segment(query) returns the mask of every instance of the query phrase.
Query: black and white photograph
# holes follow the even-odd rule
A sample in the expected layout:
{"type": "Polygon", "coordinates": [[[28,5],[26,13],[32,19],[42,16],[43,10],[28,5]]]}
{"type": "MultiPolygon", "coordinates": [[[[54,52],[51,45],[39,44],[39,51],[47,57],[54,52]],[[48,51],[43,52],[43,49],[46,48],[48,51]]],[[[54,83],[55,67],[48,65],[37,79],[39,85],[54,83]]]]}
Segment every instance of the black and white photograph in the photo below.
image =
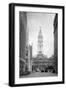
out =
{"type": "Polygon", "coordinates": [[[20,52],[19,57],[19,63],[20,61],[19,66],[20,68],[19,72],[20,78],[27,77],[42,77],[57,76],[58,74],[58,47],[57,42],[58,38],[57,34],[58,36],[58,14],[56,13],[49,13],[37,12],[39,13],[33,12],[19,12],[19,37],[20,35],[19,40],[19,51],[20,49],[19,54],[20,52]]]}
{"type": "Polygon", "coordinates": [[[21,86],[38,85],[56,84],[59,84],[64,83],[64,7],[62,6],[43,5],[25,4],[16,4],[12,3],[14,4],[10,4],[9,11],[9,36],[10,34],[9,38],[10,42],[9,43],[9,85],[12,86],[21,86]]]}

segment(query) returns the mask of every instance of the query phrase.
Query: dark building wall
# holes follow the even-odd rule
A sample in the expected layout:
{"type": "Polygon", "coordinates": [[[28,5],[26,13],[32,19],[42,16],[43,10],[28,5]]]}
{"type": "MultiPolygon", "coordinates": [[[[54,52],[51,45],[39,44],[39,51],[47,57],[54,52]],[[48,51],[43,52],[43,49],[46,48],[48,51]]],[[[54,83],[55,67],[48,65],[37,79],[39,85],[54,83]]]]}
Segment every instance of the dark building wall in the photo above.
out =
{"type": "Polygon", "coordinates": [[[56,13],[54,21],[54,53],[55,57],[57,57],[58,51],[58,15],[56,13]]]}
{"type": "Polygon", "coordinates": [[[19,12],[19,27],[20,33],[19,31],[20,36],[20,40],[19,45],[20,43],[19,47],[20,45],[20,58],[26,59],[25,58],[25,54],[26,42],[26,36],[27,24],[27,17],[26,12],[19,12]]]}
{"type": "Polygon", "coordinates": [[[19,40],[19,54],[20,62],[19,60],[20,64],[20,68],[19,71],[20,69],[19,73],[20,71],[19,75],[21,76],[25,74],[23,73],[25,73],[27,69],[26,65],[26,61],[25,57],[26,53],[26,37],[27,23],[27,17],[26,12],[19,12],[19,37],[20,35],[19,40]]]}
{"type": "Polygon", "coordinates": [[[54,20],[54,54],[55,66],[56,71],[58,74],[58,14],[56,14],[54,20]]]}

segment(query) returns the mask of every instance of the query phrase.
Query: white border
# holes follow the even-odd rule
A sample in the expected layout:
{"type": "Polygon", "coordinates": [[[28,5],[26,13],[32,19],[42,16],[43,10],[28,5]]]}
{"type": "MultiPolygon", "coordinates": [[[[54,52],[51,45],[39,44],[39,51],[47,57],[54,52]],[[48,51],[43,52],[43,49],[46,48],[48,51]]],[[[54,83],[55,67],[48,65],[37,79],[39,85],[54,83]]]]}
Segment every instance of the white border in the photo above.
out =
{"type": "Polygon", "coordinates": [[[56,9],[46,8],[42,8],[28,7],[20,7],[16,6],[15,9],[15,84],[21,84],[32,83],[47,82],[55,82],[62,81],[62,10],[60,9],[56,9]],[[25,11],[29,12],[27,11],[32,12],[43,12],[54,13],[58,13],[58,76],[50,77],[44,77],[30,78],[19,78],[19,11],[25,11]]]}

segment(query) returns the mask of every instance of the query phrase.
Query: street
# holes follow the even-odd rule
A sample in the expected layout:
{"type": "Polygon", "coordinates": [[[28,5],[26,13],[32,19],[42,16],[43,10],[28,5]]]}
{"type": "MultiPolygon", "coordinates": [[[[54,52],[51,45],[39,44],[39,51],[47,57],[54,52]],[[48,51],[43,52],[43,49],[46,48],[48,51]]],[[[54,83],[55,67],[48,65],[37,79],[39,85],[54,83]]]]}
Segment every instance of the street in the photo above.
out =
{"type": "Polygon", "coordinates": [[[47,77],[52,76],[57,76],[55,73],[47,72],[48,73],[44,72],[40,73],[42,72],[35,72],[33,73],[32,71],[32,73],[28,75],[22,76],[22,78],[31,77],[44,77],[49,76],[47,77]]]}

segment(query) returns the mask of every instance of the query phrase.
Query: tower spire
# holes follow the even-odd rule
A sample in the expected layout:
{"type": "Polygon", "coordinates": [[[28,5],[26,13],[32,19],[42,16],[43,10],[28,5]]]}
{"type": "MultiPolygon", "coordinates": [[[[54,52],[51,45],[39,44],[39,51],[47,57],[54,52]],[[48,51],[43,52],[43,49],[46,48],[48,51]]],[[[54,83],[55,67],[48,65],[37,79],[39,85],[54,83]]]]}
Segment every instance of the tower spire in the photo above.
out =
{"type": "Polygon", "coordinates": [[[43,37],[41,27],[40,28],[38,36],[38,50],[39,54],[42,53],[43,47],[43,37]]]}

